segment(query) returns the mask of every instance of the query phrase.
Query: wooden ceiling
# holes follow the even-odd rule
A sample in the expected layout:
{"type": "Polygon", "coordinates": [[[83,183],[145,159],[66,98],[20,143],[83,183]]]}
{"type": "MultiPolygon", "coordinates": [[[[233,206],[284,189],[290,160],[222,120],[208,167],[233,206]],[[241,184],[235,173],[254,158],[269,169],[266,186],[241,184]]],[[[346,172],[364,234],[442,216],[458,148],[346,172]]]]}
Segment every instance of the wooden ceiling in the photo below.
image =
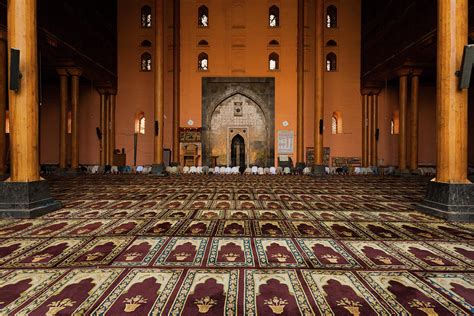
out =
{"type": "MultiPolygon", "coordinates": [[[[83,68],[83,77],[93,82],[115,82],[117,71],[117,28],[116,24],[117,14],[117,0],[80,0],[38,0],[38,44],[42,67],[42,77],[44,81],[57,80],[56,67],[63,65],[73,65],[83,68]]],[[[0,0],[0,25],[6,26],[6,0],[0,0]]]]}
{"type": "MultiPolygon", "coordinates": [[[[435,84],[436,80],[437,0],[362,0],[362,36],[361,59],[361,85],[364,86],[376,83],[392,82],[396,85],[396,70],[403,66],[423,67],[422,81],[426,84],[435,84]]],[[[471,22],[469,26],[472,33],[473,29],[474,0],[469,0],[469,16],[471,22]]]]}

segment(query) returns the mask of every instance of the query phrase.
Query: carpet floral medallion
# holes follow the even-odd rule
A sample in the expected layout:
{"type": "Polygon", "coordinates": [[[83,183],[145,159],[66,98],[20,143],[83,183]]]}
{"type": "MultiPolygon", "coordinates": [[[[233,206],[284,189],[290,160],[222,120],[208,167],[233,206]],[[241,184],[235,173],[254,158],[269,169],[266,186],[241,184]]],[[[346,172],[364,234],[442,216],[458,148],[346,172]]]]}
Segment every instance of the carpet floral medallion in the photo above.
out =
{"type": "Polygon", "coordinates": [[[161,178],[137,175],[101,175],[50,179],[51,193],[65,205],[62,209],[35,219],[0,219],[0,315],[184,315],[340,315],[355,316],[378,315],[418,315],[423,316],[474,315],[474,224],[449,222],[416,211],[416,205],[423,197],[428,179],[363,176],[331,176],[319,179],[305,176],[198,176],[186,175],[161,178]]]}

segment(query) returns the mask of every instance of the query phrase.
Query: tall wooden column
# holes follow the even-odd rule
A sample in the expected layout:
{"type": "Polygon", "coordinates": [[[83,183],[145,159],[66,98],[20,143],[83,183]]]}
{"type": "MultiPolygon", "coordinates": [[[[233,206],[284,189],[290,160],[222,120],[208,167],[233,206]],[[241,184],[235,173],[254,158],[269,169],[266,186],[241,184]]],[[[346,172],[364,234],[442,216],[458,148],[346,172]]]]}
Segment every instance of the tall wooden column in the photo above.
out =
{"type": "Polygon", "coordinates": [[[6,32],[0,29],[0,175],[6,173],[6,136],[5,131],[7,96],[7,43],[6,32]]]}
{"type": "Polygon", "coordinates": [[[438,43],[437,66],[437,138],[438,142],[437,149],[437,181],[447,183],[468,183],[467,176],[467,144],[468,124],[467,90],[457,90],[458,78],[453,74],[460,69],[464,47],[467,43],[468,11],[468,0],[438,0],[438,43]]]}
{"type": "Polygon", "coordinates": [[[420,206],[421,211],[455,221],[474,221],[474,185],[467,180],[468,154],[467,142],[468,136],[468,109],[467,90],[458,90],[458,79],[455,74],[461,67],[464,46],[467,44],[468,14],[468,0],[438,0],[437,91],[437,175],[435,180],[428,183],[425,199],[420,206]]]}
{"type": "Polygon", "coordinates": [[[82,73],[82,71],[78,68],[71,68],[67,70],[71,76],[71,169],[79,169],[79,142],[78,138],[79,118],[79,79],[82,73]]]}
{"type": "MultiPolygon", "coordinates": [[[[11,176],[7,181],[0,183],[0,217],[32,217],[41,215],[60,208],[62,206],[52,199],[49,193],[49,189],[46,181],[41,181],[39,169],[39,121],[37,36],[36,15],[37,9],[36,0],[9,0],[7,4],[8,36],[8,47],[21,50],[21,56],[19,68],[22,75],[20,89],[16,91],[10,91],[9,102],[10,119],[11,165],[11,176]]],[[[8,78],[13,81],[17,78],[8,78]]]]}
{"type": "Polygon", "coordinates": [[[114,165],[114,161],[115,139],[115,128],[116,124],[115,120],[116,104],[116,91],[114,90],[110,90],[112,91],[109,91],[109,124],[109,128],[108,132],[109,138],[108,148],[109,162],[110,165],[114,165]]]}
{"type": "Polygon", "coordinates": [[[370,163],[371,166],[377,166],[378,164],[378,147],[377,140],[378,118],[378,93],[380,92],[376,91],[372,96],[372,100],[371,107],[372,107],[371,114],[372,128],[370,136],[371,140],[371,155],[372,159],[370,163]]]}
{"type": "Polygon", "coordinates": [[[107,149],[106,144],[107,126],[106,119],[106,97],[105,90],[101,88],[97,89],[100,95],[100,129],[101,133],[100,144],[100,165],[102,166],[106,165],[106,153],[107,149]]]}
{"type": "Polygon", "coordinates": [[[399,81],[399,171],[406,171],[407,167],[407,104],[407,92],[408,76],[410,72],[408,69],[402,69],[398,71],[399,81]]]}
{"type": "Polygon", "coordinates": [[[165,44],[164,31],[165,27],[164,20],[164,0],[156,0],[155,5],[156,11],[156,15],[158,18],[155,34],[155,64],[154,81],[155,85],[154,96],[154,118],[156,130],[154,132],[154,165],[152,171],[153,174],[163,174],[164,165],[163,165],[164,115],[164,48],[165,44]]]}
{"type": "Polygon", "coordinates": [[[21,50],[20,69],[23,76],[21,83],[21,89],[17,92],[10,92],[10,104],[15,105],[10,107],[10,122],[11,126],[10,130],[11,148],[11,180],[15,182],[27,182],[40,180],[39,171],[39,139],[38,134],[39,120],[38,97],[38,69],[37,46],[36,15],[36,0],[20,0],[18,1],[8,1],[8,44],[9,48],[15,48],[21,50]]]}
{"type": "Polygon", "coordinates": [[[105,137],[105,164],[107,165],[111,165],[110,150],[110,116],[111,110],[110,112],[111,107],[110,100],[111,102],[110,94],[109,96],[108,91],[105,96],[105,128],[106,132],[105,137]]]}
{"type": "Polygon", "coordinates": [[[298,0],[298,9],[297,52],[297,132],[296,139],[297,137],[296,159],[298,165],[304,163],[304,0],[298,0]]]}
{"type": "Polygon", "coordinates": [[[174,22],[173,41],[174,45],[173,56],[173,101],[173,163],[179,163],[180,157],[180,97],[180,1],[173,1],[173,18],[174,22]]]}
{"type": "Polygon", "coordinates": [[[410,170],[415,171],[418,167],[418,146],[419,114],[418,104],[419,96],[419,78],[422,72],[421,69],[416,69],[412,72],[411,83],[411,91],[410,114],[410,170]]]}
{"type": "MultiPolygon", "coordinates": [[[[315,19],[316,23],[315,28],[315,91],[314,103],[315,105],[314,112],[314,164],[320,167],[323,163],[323,132],[320,128],[320,122],[323,122],[324,114],[324,73],[325,69],[324,50],[324,34],[325,20],[324,0],[315,0],[315,19]]],[[[324,174],[324,171],[319,170],[318,174],[324,174]]]]}
{"type": "Polygon", "coordinates": [[[374,96],[371,90],[371,94],[368,96],[367,111],[367,120],[368,124],[367,137],[367,165],[372,166],[373,160],[373,142],[374,140],[372,136],[373,135],[374,127],[373,114],[373,110],[374,96]]]}
{"type": "Polygon", "coordinates": [[[58,68],[57,70],[60,80],[60,134],[59,166],[62,170],[67,168],[67,116],[68,94],[68,73],[66,69],[62,68],[58,68]]]}
{"type": "Polygon", "coordinates": [[[363,90],[362,95],[362,120],[361,124],[362,128],[362,166],[367,168],[369,164],[368,159],[369,146],[368,145],[368,120],[369,96],[366,91],[365,93],[363,90]]]}

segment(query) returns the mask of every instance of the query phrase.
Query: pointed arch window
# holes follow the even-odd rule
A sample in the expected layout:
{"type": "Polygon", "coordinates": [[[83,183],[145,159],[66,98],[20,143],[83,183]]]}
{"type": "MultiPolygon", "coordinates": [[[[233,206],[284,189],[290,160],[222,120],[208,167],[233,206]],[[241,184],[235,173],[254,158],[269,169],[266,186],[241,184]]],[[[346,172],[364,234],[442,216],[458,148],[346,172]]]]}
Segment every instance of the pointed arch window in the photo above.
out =
{"type": "Polygon", "coordinates": [[[269,9],[269,26],[272,27],[279,27],[279,7],[275,5],[272,5],[269,9]]]}
{"type": "Polygon", "coordinates": [[[209,46],[209,45],[208,41],[204,40],[200,40],[198,43],[198,46],[209,46]]]}
{"type": "Polygon", "coordinates": [[[208,6],[203,5],[199,7],[198,12],[198,26],[201,27],[208,27],[209,19],[209,11],[207,7],[208,6]]]}
{"type": "Polygon", "coordinates": [[[143,6],[141,10],[141,27],[144,28],[151,28],[152,26],[152,10],[150,6],[146,5],[147,6],[143,6]]]}
{"type": "Polygon", "coordinates": [[[145,133],[145,116],[144,112],[140,112],[136,115],[135,120],[135,134],[140,134],[144,135],[145,133]]]}
{"type": "Polygon", "coordinates": [[[10,126],[9,111],[6,111],[5,122],[5,133],[8,134],[10,133],[10,126]]]}
{"type": "Polygon", "coordinates": [[[72,134],[72,113],[73,112],[69,111],[67,113],[67,134],[72,134]]]}
{"type": "Polygon", "coordinates": [[[143,53],[141,56],[141,71],[148,72],[152,71],[152,57],[150,53],[143,53]]]}
{"type": "Polygon", "coordinates": [[[331,120],[332,124],[331,122],[332,129],[330,130],[332,130],[332,134],[337,134],[337,127],[338,121],[337,123],[337,118],[333,115],[331,120]]]}
{"type": "Polygon", "coordinates": [[[342,113],[338,111],[334,112],[333,112],[331,120],[331,130],[332,134],[341,134],[343,133],[342,128],[342,113]]]}
{"type": "Polygon", "coordinates": [[[391,135],[395,135],[399,134],[399,112],[398,110],[393,112],[392,117],[390,123],[390,131],[391,135]]]}
{"type": "Polygon", "coordinates": [[[280,45],[278,41],[274,39],[275,40],[271,40],[268,45],[271,46],[278,46],[280,45]]]}
{"type": "Polygon", "coordinates": [[[270,54],[268,60],[269,66],[269,70],[272,71],[279,70],[279,55],[276,53],[274,52],[270,54]]]}
{"type": "Polygon", "coordinates": [[[337,70],[337,58],[336,54],[331,52],[332,53],[327,54],[326,59],[326,71],[329,72],[333,72],[337,70]]]}
{"type": "Polygon", "coordinates": [[[329,40],[328,42],[327,40],[326,46],[329,47],[335,47],[337,46],[337,42],[334,40],[329,40]]]}
{"type": "Polygon", "coordinates": [[[201,71],[208,71],[208,56],[206,53],[202,52],[201,52],[198,57],[198,70],[201,71]]]}
{"type": "Polygon", "coordinates": [[[143,40],[140,44],[140,47],[152,47],[152,45],[151,41],[147,40],[143,40]]]}
{"type": "Polygon", "coordinates": [[[326,27],[329,28],[336,28],[337,26],[337,10],[336,6],[332,5],[331,5],[327,7],[326,14],[326,27]]]}

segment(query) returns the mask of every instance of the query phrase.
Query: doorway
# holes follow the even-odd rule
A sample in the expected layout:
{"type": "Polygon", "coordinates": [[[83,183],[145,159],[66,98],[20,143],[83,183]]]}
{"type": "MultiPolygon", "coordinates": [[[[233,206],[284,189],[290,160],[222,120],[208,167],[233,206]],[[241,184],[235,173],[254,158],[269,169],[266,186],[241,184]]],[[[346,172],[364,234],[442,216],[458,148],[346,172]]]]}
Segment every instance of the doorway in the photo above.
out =
{"type": "Polygon", "coordinates": [[[233,137],[231,144],[231,160],[232,166],[239,166],[241,170],[246,168],[246,163],[245,142],[245,141],[243,137],[238,134],[233,137]]]}

